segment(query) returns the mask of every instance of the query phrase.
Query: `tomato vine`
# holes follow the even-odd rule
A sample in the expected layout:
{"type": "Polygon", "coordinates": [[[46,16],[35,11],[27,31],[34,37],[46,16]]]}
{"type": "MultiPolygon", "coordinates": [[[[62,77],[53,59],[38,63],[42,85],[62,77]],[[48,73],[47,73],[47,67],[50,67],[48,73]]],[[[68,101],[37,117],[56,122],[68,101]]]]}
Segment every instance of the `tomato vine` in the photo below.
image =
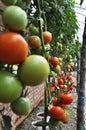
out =
{"type": "MultiPolygon", "coordinates": [[[[71,1],[67,0],[52,0],[54,1],[46,0],[19,0],[15,2],[16,8],[20,7],[19,9],[23,10],[25,15],[26,21],[24,28],[21,29],[17,28],[16,30],[15,24],[18,22],[12,21],[9,24],[9,20],[8,17],[6,18],[6,13],[3,18],[7,20],[2,20],[5,28],[4,32],[5,31],[16,31],[23,37],[24,37],[29,46],[28,51],[28,55],[23,59],[22,63],[19,62],[17,66],[16,73],[15,75],[13,68],[13,65],[9,65],[12,63],[2,63],[5,60],[3,60],[4,55],[1,56],[3,56],[0,60],[1,60],[1,65],[0,66],[2,70],[8,71],[18,77],[20,82],[22,82],[22,86],[29,85],[38,85],[44,81],[44,88],[45,92],[44,99],[45,106],[44,111],[44,119],[40,122],[38,124],[34,124],[37,126],[41,126],[43,130],[46,130],[46,127],[49,126],[49,129],[56,129],[60,124],[61,123],[68,123],[69,116],[68,111],[68,107],[70,103],[72,103],[74,98],[72,94],[72,91],[74,87],[74,83],[72,75],[72,73],[75,69],[75,62],[76,64],[78,53],[79,55],[80,44],[76,35],[76,34],[78,30],[78,26],[76,16],[74,10],[75,4],[74,0],[71,1]],[[48,116],[49,118],[48,123],[47,120],[48,116]],[[35,71],[35,66],[37,67],[35,71]],[[53,126],[52,122],[54,122],[53,126]],[[31,59],[29,58],[34,57],[31,59]],[[30,78],[32,77],[33,79],[30,78]],[[37,80],[40,79],[39,81],[37,80]]],[[[16,112],[15,111],[17,108],[16,106],[15,110],[12,108],[16,114],[20,109],[16,112]]],[[[20,24],[17,26],[21,26],[21,20],[19,20],[20,24]]],[[[25,96],[22,91],[21,96],[25,96]]],[[[14,100],[15,104],[17,103],[17,100],[14,100]]],[[[2,13],[2,19],[4,14],[5,13],[2,13]]],[[[15,15],[11,16],[16,17],[16,13],[15,15]]],[[[24,112],[25,111],[21,112],[19,113],[24,113],[24,112]]],[[[2,44],[6,43],[2,41],[3,42],[2,44]]],[[[9,15],[9,19],[10,17],[11,15],[9,15]]],[[[21,47],[19,47],[18,52],[20,48],[21,47]]],[[[11,6],[12,8],[13,9],[13,6],[11,6]]],[[[11,12],[14,13],[13,11],[11,12]]],[[[10,36],[9,39],[10,41],[10,36]]],[[[13,45],[13,40],[12,43],[13,45]]],[[[10,45],[9,48],[10,50],[10,45]]],[[[6,54],[6,49],[5,52],[6,54]]],[[[29,104],[28,107],[30,106],[29,104]]]]}

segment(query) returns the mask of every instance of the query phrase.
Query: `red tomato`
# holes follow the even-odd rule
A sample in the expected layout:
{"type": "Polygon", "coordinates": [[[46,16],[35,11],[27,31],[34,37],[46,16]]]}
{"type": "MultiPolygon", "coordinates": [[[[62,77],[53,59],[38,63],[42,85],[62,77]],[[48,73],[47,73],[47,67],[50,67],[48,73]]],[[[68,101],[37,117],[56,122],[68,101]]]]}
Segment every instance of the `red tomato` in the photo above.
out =
{"type": "Polygon", "coordinates": [[[57,104],[58,98],[56,97],[54,97],[53,101],[53,105],[56,106],[57,104]]]}
{"type": "Polygon", "coordinates": [[[49,115],[54,118],[60,120],[62,119],[64,115],[64,111],[63,108],[59,107],[60,106],[55,106],[51,105],[49,111],[49,115]]]}
{"type": "Polygon", "coordinates": [[[46,44],[51,42],[52,38],[52,34],[48,31],[44,31],[43,34],[44,43],[46,44]]]}
{"type": "Polygon", "coordinates": [[[59,63],[59,59],[56,57],[51,57],[50,62],[53,66],[57,66],[59,63]]]}
{"type": "Polygon", "coordinates": [[[57,90],[56,89],[54,85],[52,84],[50,84],[50,89],[53,91],[57,90]]]}
{"type": "Polygon", "coordinates": [[[70,93],[66,94],[62,93],[61,95],[60,93],[61,103],[64,104],[69,104],[73,102],[74,98],[72,94],[70,93]]]}
{"type": "Polygon", "coordinates": [[[69,81],[73,82],[73,77],[70,75],[68,75],[67,78],[69,81]]]}
{"type": "Polygon", "coordinates": [[[1,34],[0,35],[0,61],[1,61],[7,64],[18,64],[24,61],[28,54],[28,49],[29,51],[28,44],[24,38],[19,34],[15,32],[6,32],[1,34]]]}
{"type": "Polygon", "coordinates": [[[58,83],[60,84],[64,84],[64,82],[62,78],[58,78],[58,83]]]}
{"type": "Polygon", "coordinates": [[[59,86],[60,89],[63,89],[64,87],[63,83],[62,85],[61,83],[59,86]]]}

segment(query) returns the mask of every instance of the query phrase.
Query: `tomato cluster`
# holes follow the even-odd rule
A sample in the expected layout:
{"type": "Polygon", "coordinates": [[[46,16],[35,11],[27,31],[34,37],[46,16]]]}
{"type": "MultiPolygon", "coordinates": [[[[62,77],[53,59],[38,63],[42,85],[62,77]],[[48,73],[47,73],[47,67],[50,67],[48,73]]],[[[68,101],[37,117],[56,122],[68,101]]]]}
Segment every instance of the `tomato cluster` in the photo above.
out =
{"type": "MultiPolygon", "coordinates": [[[[74,85],[73,77],[71,72],[74,70],[74,65],[72,56],[68,54],[64,55],[58,55],[58,56],[52,53],[53,39],[52,33],[45,29],[44,26],[45,21],[44,21],[42,17],[34,18],[29,21],[27,16],[28,14],[20,7],[17,5],[19,4],[17,0],[7,0],[9,1],[2,0],[3,3],[7,5],[4,10],[2,14],[2,21],[5,29],[4,30],[0,35],[0,68],[1,66],[0,75],[0,80],[1,78],[0,87],[0,102],[6,103],[10,102],[10,106],[13,112],[18,115],[22,115],[27,113],[29,111],[30,107],[30,100],[24,95],[23,90],[24,90],[26,85],[29,86],[36,86],[46,81],[46,89],[45,89],[47,94],[45,99],[48,105],[46,107],[48,113],[47,115],[51,117],[53,119],[55,119],[64,123],[68,123],[69,113],[67,109],[69,105],[73,102],[74,98],[72,92],[74,85]],[[16,72],[15,70],[15,66],[17,67],[16,72]]],[[[58,50],[62,50],[63,45],[59,43],[58,44],[55,49],[59,52],[58,50]]],[[[30,2],[26,0],[25,3],[30,2]]]]}
{"type": "Polygon", "coordinates": [[[69,110],[69,105],[74,101],[74,97],[72,92],[74,87],[74,80],[72,74],[72,73],[74,69],[74,64],[72,60],[72,56],[70,55],[65,57],[65,54],[63,57],[63,55],[59,57],[51,55],[48,59],[51,69],[52,72],[50,76],[51,76],[49,86],[49,93],[51,93],[52,98],[50,100],[48,110],[48,114],[51,118],[49,119],[53,119],[58,122],[58,121],[62,122],[66,124],[69,122],[69,113],[68,108],[69,110]]]}
{"type": "Polygon", "coordinates": [[[71,73],[63,74],[63,70],[62,73],[59,74],[54,77],[51,81],[49,85],[50,90],[52,97],[50,101],[50,103],[48,109],[48,113],[50,117],[57,120],[57,122],[60,121],[64,123],[68,123],[69,119],[69,113],[68,108],[69,110],[68,106],[74,101],[74,97],[72,93],[74,86],[74,81],[72,76],[71,73]]]}
{"type": "MultiPolygon", "coordinates": [[[[8,1],[3,0],[2,1],[6,6],[2,14],[2,21],[4,26],[4,30],[0,35],[0,68],[1,66],[0,75],[0,80],[1,78],[0,87],[0,102],[5,103],[10,103],[10,106],[13,112],[18,115],[23,115],[27,113],[30,109],[30,102],[29,98],[24,95],[23,90],[24,90],[26,85],[35,86],[40,84],[44,82],[47,78],[49,74],[50,70],[50,68],[48,62],[45,57],[35,54],[33,55],[31,51],[33,51],[30,49],[39,49],[37,48],[42,47],[41,44],[41,39],[35,32],[35,35],[28,33],[28,38],[27,38],[21,33],[24,32],[28,24],[28,19],[27,14],[22,8],[17,5],[18,0],[11,0],[13,1],[7,0],[8,1]]],[[[47,35],[47,33],[49,34],[48,39],[45,34],[45,38],[44,36],[45,41],[50,42],[52,38],[52,35],[48,32],[46,32],[47,35]]]]}

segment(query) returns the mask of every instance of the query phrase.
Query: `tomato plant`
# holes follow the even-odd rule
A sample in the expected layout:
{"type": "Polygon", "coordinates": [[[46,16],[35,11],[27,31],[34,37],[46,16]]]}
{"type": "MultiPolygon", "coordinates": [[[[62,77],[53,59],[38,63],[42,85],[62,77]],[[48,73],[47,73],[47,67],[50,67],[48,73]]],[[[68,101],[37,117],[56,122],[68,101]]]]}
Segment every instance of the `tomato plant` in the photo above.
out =
{"type": "MultiPolygon", "coordinates": [[[[57,120],[57,122],[61,121],[64,123],[68,123],[68,113],[64,110],[68,108],[68,105],[72,102],[74,98],[71,92],[72,92],[74,84],[73,79],[70,72],[73,72],[74,66],[74,61],[78,52],[79,43],[75,41],[75,33],[77,29],[76,18],[72,6],[71,2],[66,2],[62,0],[60,1],[55,1],[45,0],[41,1],[37,0],[17,0],[15,5],[6,6],[2,14],[2,21],[5,28],[4,33],[0,34],[0,60],[1,64],[0,65],[1,69],[7,71],[8,73],[12,73],[11,78],[9,78],[9,82],[7,82],[8,77],[9,74],[5,76],[1,76],[4,82],[5,83],[1,82],[4,87],[6,82],[7,87],[14,86],[11,80],[13,78],[14,74],[13,66],[15,63],[17,67],[16,74],[17,80],[20,84],[24,86],[28,85],[33,86],[39,85],[46,81],[45,90],[45,107],[44,120],[45,126],[42,125],[44,130],[46,128],[47,116],[51,116],[49,117],[57,120]],[[69,18],[70,15],[70,20],[69,18]]],[[[3,91],[1,91],[1,101],[6,102],[11,102],[11,108],[15,114],[22,115],[27,113],[29,109],[30,105],[29,103],[23,95],[23,88],[22,88],[16,100],[12,97],[10,101],[10,89],[9,91],[9,100],[5,99],[3,91]],[[21,92],[22,90],[22,94],[20,94],[21,92]]],[[[17,91],[16,87],[13,87],[14,92],[17,91]]],[[[5,92],[6,96],[8,96],[8,93],[5,92]]],[[[15,98],[15,93],[11,92],[13,93],[15,98]]],[[[17,86],[20,87],[16,82],[17,86]]],[[[4,2],[8,2],[8,0],[4,2]]]]}

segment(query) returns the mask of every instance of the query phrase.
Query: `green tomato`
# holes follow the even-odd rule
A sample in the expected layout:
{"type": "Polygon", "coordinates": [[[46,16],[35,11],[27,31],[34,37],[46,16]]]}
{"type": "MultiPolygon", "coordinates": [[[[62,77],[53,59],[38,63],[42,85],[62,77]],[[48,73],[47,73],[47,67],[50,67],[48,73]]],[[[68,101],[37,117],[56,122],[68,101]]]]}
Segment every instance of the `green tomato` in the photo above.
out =
{"type": "Polygon", "coordinates": [[[47,78],[49,74],[50,70],[49,65],[47,61],[43,56],[37,55],[31,55],[29,56],[28,56],[24,62],[19,66],[18,74],[21,80],[24,84],[33,86],[38,85],[45,81],[47,78]]]}
{"type": "Polygon", "coordinates": [[[60,65],[56,65],[58,66],[54,67],[54,71],[57,73],[61,72],[61,68],[60,65]]]}
{"type": "Polygon", "coordinates": [[[6,5],[12,5],[16,4],[17,0],[0,0],[6,5]]]}
{"type": "Polygon", "coordinates": [[[11,103],[11,108],[14,113],[18,115],[23,115],[29,112],[30,108],[30,102],[29,98],[25,97],[19,97],[18,99],[11,103]]]}
{"type": "Polygon", "coordinates": [[[7,7],[6,7],[4,11],[3,10],[2,18],[3,24],[13,31],[19,31],[24,29],[27,25],[27,15],[25,11],[21,8],[17,6],[12,5],[7,7]]]}
{"type": "Polygon", "coordinates": [[[39,31],[38,27],[37,27],[33,25],[32,24],[29,28],[29,30],[31,34],[31,35],[35,35],[39,33],[39,31]]]}
{"type": "Polygon", "coordinates": [[[0,102],[6,103],[11,102],[15,100],[19,97],[20,97],[20,96],[22,92],[22,88],[23,89],[21,82],[17,79],[19,78],[17,78],[12,74],[8,72],[4,71],[0,71],[0,102]]]}

